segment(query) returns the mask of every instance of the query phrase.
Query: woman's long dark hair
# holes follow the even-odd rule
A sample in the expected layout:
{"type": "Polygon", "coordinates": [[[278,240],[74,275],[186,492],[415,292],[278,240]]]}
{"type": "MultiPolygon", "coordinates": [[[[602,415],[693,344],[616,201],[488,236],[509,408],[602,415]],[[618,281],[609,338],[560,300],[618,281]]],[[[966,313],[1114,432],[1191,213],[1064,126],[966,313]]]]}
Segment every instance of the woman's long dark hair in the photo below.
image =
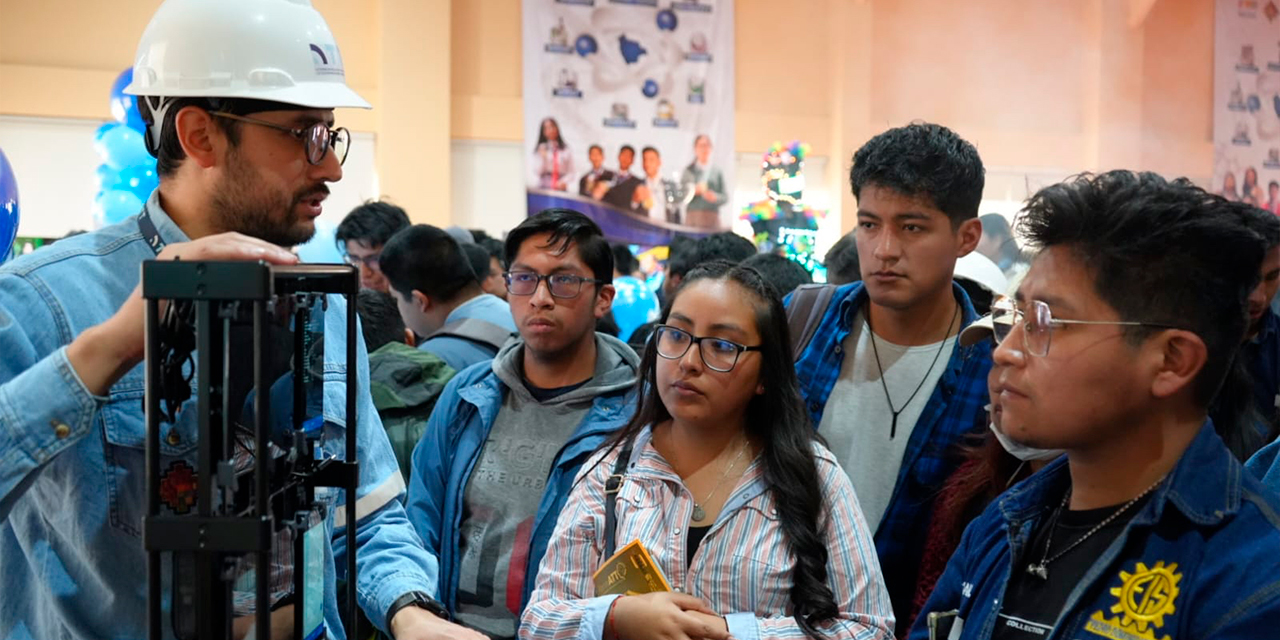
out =
{"type": "MultiPolygon", "coordinates": [[[[804,407],[792,360],[786,312],[779,295],[756,270],[719,260],[703,264],[687,273],[681,285],[663,309],[659,322],[666,323],[673,301],[692,283],[707,279],[731,281],[746,290],[755,307],[756,324],[762,343],[761,381],[766,392],[752,397],[746,412],[746,435],[763,445],[764,479],[773,494],[782,527],[796,559],[790,597],[795,618],[808,637],[819,638],[816,626],[837,616],[839,611],[827,579],[828,553],[822,532],[824,517],[823,496],[812,445],[820,440],[804,407]]],[[[646,348],[642,358],[641,375],[637,382],[638,408],[631,421],[604,444],[603,448],[617,447],[645,428],[672,418],[659,396],[656,380],[656,348],[646,348]]]]}
{"type": "Polygon", "coordinates": [[[562,131],[557,122],[554,118],[548,117],[542,120],[539,125],[539,132],[537,142],[535,146],[535,150],[545,143],[550,142],[545,133],[545,126],[548,121],[554,125],[556,130],[556,137],[555,144],[561,149],[567,148],[567,145],[565,144],[562,131]]]}

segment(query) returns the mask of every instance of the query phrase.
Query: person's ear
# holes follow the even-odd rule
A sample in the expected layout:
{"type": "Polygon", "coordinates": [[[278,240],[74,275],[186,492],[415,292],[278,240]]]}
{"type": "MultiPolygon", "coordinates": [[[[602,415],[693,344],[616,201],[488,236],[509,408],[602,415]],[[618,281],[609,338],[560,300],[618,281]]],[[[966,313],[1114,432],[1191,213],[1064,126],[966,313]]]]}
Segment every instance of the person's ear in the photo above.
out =
{"type": "Polygon", "coordinates": [[[956,234],[960,241],[959,249],[957,254],[957,258],[963,257],[975,250],[982,236],[982,222],[977,218],[972,218],[962,222],[956,230],[956,234]]]}
{"type": "Polygon", "coordinates": [[[599,285],[599,290],[596,296],[593,312],[596,319],[600,319],[611,310],[613,300],[616,294],[616,288],[611,284],[599,285]]]}
{"type": "Polygon", "coordinates": [[[1207,362],[1207,347],[1198,334],[1184,330],[1166,330],[1153,338],[1150,345],[1151,393],[1158,398],[1170,397],[1184,390],[1192,384],[1207,362]]]}
{"type": "Polygon", "coordinates": [[[413,305],[422,313],[428,313],[432,307],[432,302],[430,298],[419,290],[413,290],[412,292],[413,305]]]}
{"type": "Polygon", "coordinates": [[[225,152],[228,142],[224,133],[217,129],[212,116],[207,110],[194,106],[188,106],[181,109],[176,115],[173,122],[177,139],[185,155],[202,168],[208,168],[215,165],[221,153],[225,152]]]}

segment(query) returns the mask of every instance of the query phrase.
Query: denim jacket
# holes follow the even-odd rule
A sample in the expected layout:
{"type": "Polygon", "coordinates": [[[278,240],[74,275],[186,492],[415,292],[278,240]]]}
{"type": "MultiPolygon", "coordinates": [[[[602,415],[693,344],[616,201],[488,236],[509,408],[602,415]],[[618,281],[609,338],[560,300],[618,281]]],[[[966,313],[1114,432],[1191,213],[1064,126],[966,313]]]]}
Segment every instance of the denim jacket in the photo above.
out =
{"type": "MultiPolygon", "coordinates": [[[[1280,624],[1280,500],[1241,467],[1207,421],[1172,472],[1100,557],[1059,560],[1092,563],[1084,578],[1074,587],[1047,640],[1274,639],[1280,624]]],[[[960,544],[910,634],[910,640],[928,640],[928,613],[959,611],[949,637],[964,640],[990,638],[1011,571],[1023,569],[1025,548],[1039,523],[1047,517],[1069,480],[1067,461],[1061,458],[1005,494],[966,529],[960,544]]]]}
{"type": "MultiPolygon", "coordinates": [[[[504,394],[510,393],[488,362],[469,367],[455,376],[444,389],[427,425],[424,436],[414,451],[407,507],[409,518],[423,539],[427,550],[439,560],[439,598],[452,614],[455,610],[460,577],[461,559],[458,555],[466,487],[503,403],[504,394]]],[[[534,518],[521,601],[522,610],[533,590],[540,563],[546,551],[558,517],[563,508],[582,465],[608,438],[631,418],[636,406],[636,392],[631,388],[597,396],[580,423],[556,455],[534,518]]],[[[504,346],[503,353],[524,343],[518,341],[504,346]]]]}
{"type": "MultiPolygon", "coordinates": [[[[146,559],[140,526],[146,509],[144,458],[144,365],[137,366],[117,382],[105,397],[92,396],[69,363],[65,348],[79,333],[112,317],[140,281],[140,263],[155,256],[134,219],[67,240],[0,266],[0,638],[140,638],[146,635],[146,559]]],[[[358,347],[359,404],[358,457],[361,475],[357,507],[359,545],[357,587],[359,604],[379,627],[392,603],[410,590],[430,591],[437,568],[409,523],[398,497],[404,493],[404,482],[369,395],[367,355],[362,340],[358,347]]],[[[334,296],[326,314],[323,416],[332,427],[324,446],[339,456],[345,449],[345,302],[334,296]]],[[[335,578],[345,563],[344,510],[340,491],[324,523],[333,542],[325,549],[325,618],[330,638],[345,638],[336,601],[335,578]]],[[[162,470],[184,461],[194,468],[199,440],[195,398],[182,406],[176,425],[161,424],[162,470]]],[[[188,239],[161,208],[155,193],[146,205],[162,241],[175,244],[188,239]]],[[[164,554],[164,636],[171,637],[171,570],[164,554]]]]}

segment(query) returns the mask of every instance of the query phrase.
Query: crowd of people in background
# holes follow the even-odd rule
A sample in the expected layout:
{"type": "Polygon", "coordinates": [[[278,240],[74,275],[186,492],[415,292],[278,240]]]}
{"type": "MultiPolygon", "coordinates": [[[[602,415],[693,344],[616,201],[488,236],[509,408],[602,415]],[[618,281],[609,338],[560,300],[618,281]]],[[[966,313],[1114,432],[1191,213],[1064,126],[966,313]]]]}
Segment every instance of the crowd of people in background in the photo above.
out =
{"type": "MultiPolygon", "coordinates": [[[[661,269],[661,316],[620,337],[610,319],[608,282],[624,276],[646,278],[629,246],[607,243],[589,219],[569,210],[543,211],[509,233],[500,258],[476,245],[408,219],[387,203],[370,203],[350,214],[351,228],[400,227],[391,238],[342,234],[352,263],[369,270],[366,249],[383,246],[382,275],[368,274],[367,283],[389,282],[412,340],[426,353],[456,311],[490,290],[479,285],[499,275],[509,303],[491,308],[516,323],[505,346],[472,368],[422,367],[420,389],[448,399],[409,433],[396,424],[400,403],[385,422],[410,483],[409,516],[441,563],[441,600],[460,623],[495,637],[553,638],[565,628],[588,628],[589,637],[646,637],[657,628],[699,637],[863,637],[938,637],[936,625],[993,624],[990,638],[1037,639],[1061,624],[1119,633],[1130,627],[1105,601],[1133,575],[1194,582],[1215,579],[1192,569],[1195,555],[1253,537],[1239,552],[1274,565],[1273,493],[1243,471],[1246,460],[1270,471],[1280,387],[1280,318],[1267,305],[1280,285],[1280,220],[1259,208],[1218,199],[1186,183],[1121,170],[1045,188],[1028,203],[1024,225],[1036,254],[1019,247],[1004,216],[978,216],[984,171],[976,150],[945,127],[916,123],[876,136],[854,155],[849,181],[858,205],[856,229],[833,244],[824,257],[825,284],[796,262],[729,232],[673,240],[661,269]],[[591,576],[618,543],[637,539],[652,551],[677,595],[610,598],[593,595],[591,576]],[[1173,275],[1171,261],[1197,273],[1200,294],[1158,303],[1137,293],[1173,275]],[[1216,464],[1244,493],[1227,503],[1191,479],[1195,464],[1216,464]],[[1200,315],[1216,295],[1218,308],[1241,308],[1240,328],[1200,315]],[[1108,351],[1085,364],[1057,358],[1092,345],[1108,351]],[[1205,253],[1239,244],[1237,263],[1216,265],[1205,253]],[[1193,534],[1177,528],[1211,507],[1219,514],[1193,534]],[[1013,544],[996,534],[1010,528],[1026,532],[1013,544]],[[1005,574],[981,569],[992,562],[1017,565],[1005,574]],[[742,563],[741,548],[773,550],[742,563]],[[414,272],[434,274],[430,283],[410,284],[414,272]],[[439,303],[432,323],[416,320],[439,303]],[[826,513],[822,530],[807,518],[826,513]],[[1151,353],[1146,367],[1127,362],[1151,353]],[[409,268],[396,255],[419,256],[409,268]]],[[[1237,628],[1276,618],[1276,602],[1231,614],[1184,613],[1179,629],[1237,628]]],[[[604,169],[598,146],[580,188],[603,196],[616,174],[604,169]]],[[[1246,589],[1262,595],[1275,578],[1240,578],[1246,589]]]]}
{"type": "MultiPolygon", "coordinates": [[[[348,213],[335,237],[363,287],[355,301],[362,334],[323,332],[323,453],[345,452],[348,418],[357,421],[358,502],[331,502],[305,564],[321,566],[323,627],[331,638],[590,640],[813,640],[1273,639],[1280,624],[1280,317],[1269,307],[1280,286],[1280,218],[1264,209],[1255,171],[1215,195],[1185,180],[1125,170],[1076,176],[1032,194],[1017,221],[1021,247],[1004,217],[979,216],[986,172],[976,147],[943,125],[918,122],[880,132],[851,154],[854,229],[825,254],[826,282],[781,255],[759,254],[751,240],[725,232],[673,238],[663,263],[655,316],[623,331],[610,317],[623,281],[641,276],[635,255],[572,207],[538,211],[496,239],[483,232],[418,224],[391,202],[369,202],[348,213]],[[612,593],[597,588],[596,574],[632,543],[645,549],[632,563],[668,588],[612,593]],[[352,584],[364,620],[348,630],[339,617],[339,583],[352,584]],[[361,411],[349,417],[341,393],[351,375],[361,411]],[[358,542],[354,576],[346,573],[348,531],[358,542]],[[363,357],[346,367],[347,346],[363,357]]],[[[0,636],[7,638],[144,637],[149,627],[143,514],[190,511],[197,476],[235,484],[231,468],[200,469],[195,399],[149,432],[142,402],[149,390],[139,266],[148,260],[299,262],[287,248],[311,238],[329,183],[341,180],[347,139],[334,129],[333,108],[368,107],[337,73],[302,74],[296,87],[257,82],[236,96],[208,79],[208,64],[240,64],[222,46],[278,51],[282,41],[333,42],[322,17],[306,3],[283,3],[257,15],[272,28],[243,24],[244,9],[210,21],[211,4],[168,0],[147,31],[155,66],[137,92],[161,183],[137,216],[0,265],[0,636]],[[144,504],[149,435],[170,474],[163,507],[144,504]]],[[[624,145],[611,171],[599,146],[589,150],[592,169],[579,176],[554,120],[544,121],[534,157],[537,187],[598,197],[656,220],[708,226],[726,197],[705,136],[696,139],[688,189],[663,180],[658,150],[642,149],[643,178],[629,171],[637,152],[624,145]],[[669,206],[677,190],[692,196],[676,220],[669,206]]],[[[314,601],[295,592],[292,528],[283,525],[271,545],[271,635],[288,638],[314,601]]],[[[163,637],[194,635],[183,563],[174,560],[160,576],[163,637]]],[[[224,622],[245,638],[258,605],[239,593],[224,622]]],[[[331,295],[331,329],[349,302],[331,295]]]]}

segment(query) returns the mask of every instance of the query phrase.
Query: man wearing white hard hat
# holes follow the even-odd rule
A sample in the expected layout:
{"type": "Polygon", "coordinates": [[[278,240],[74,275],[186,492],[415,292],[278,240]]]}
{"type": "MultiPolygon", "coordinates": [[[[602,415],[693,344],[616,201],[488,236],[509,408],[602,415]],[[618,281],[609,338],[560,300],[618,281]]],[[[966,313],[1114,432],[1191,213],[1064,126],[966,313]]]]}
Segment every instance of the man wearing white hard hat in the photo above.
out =
{"type": "MultiPolygon", "coordinates": [[[[311,237],[330,183],[339,181],[350,137],[345,129],[334,129],[333,108],[370,106],[345,84],[341,54],[323,17],[305,0],[168,0],[159,8],[142,36],[128,93],[139,97],[149,150],[157,156],[160,185],[137,216],[101,230],[62,241],[55,250],[38,252],[0,267],[0,575],[0,638],[139,638],[146,635],[146,562],[140,530],[144,506],[144,306],[138,286],[142,262],[149,259],[297,261],[287,248],[311,237]]],[[[359,547],[356,581],[359,603],[371,621],[398,638],[483,638],[433,614],[437,562],[423,549],[400,504],[405,485],[363,383],[357,448],[361,474],[356,510],[359,547]]],[[[162,423],[163,461],[194,461],[198,434],[194,411],[186,410],[173,425],[162,423]]],[[[346,550],[325,543],[324,619],[328,638],[347,638],[339,618],[333,570],[346,550]]],[[[172,636],[173,572],[164,570],[164,637],[172,636]]],[[[325,354],[345,354],[345,333],[327,331],[325,354]]],[[[333,540],[343,540],[345,509],[328,509],[333,540]]],[[[326,407],[326,419],[344,424],[344,409],[326,407]]],[[[346,315],[341,298],[333,298],[331,312],[346,315]]],[[[367,361],[353,373],[367,380],[367,361]]],[[[293,617],[273,614],[286,628],[293,617]]]]}

